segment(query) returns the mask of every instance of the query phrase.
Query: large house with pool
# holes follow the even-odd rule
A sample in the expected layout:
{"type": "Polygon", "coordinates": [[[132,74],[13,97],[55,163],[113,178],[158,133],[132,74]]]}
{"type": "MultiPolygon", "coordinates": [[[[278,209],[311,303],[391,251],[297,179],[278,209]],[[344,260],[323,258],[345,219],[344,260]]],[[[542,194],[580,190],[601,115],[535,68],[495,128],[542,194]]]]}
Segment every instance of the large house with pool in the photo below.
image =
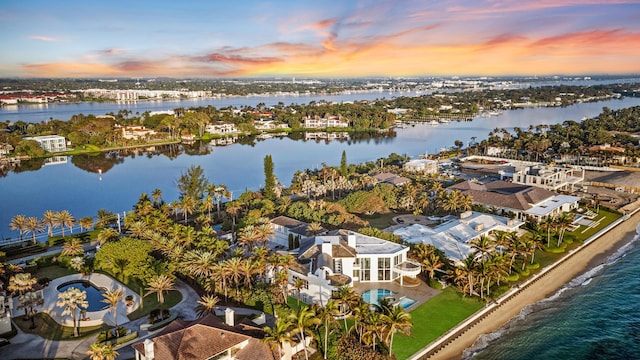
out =
{"type": "Polygon", "coordinates": [[[341,286],[352,286],[356,283],[380,283],[397,281],[402,284],[404,277],[415,278],[421,271],[420,264],[407,259],[408,246],[346,230],[334,230],[325,235],[310,237],[301,241],[296,263],[289,268],[291,286],[295,284],[297,279],[302,279],[304,284],[302,289],[295,289],[295,296],[300,295],[300,300],[306,303],[318,303],[323,305],[332,297],[332,292],[341,286]]]}

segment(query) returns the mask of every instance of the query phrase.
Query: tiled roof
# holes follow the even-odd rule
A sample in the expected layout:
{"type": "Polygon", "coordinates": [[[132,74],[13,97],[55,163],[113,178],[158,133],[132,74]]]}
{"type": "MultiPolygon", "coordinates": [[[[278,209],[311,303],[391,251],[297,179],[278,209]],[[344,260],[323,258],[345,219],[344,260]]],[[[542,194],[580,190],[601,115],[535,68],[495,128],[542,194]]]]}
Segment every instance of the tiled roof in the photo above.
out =
{"type": "MultiPolygon", "coordinates": [[[[209,358],[243,342],[248,341],[247,345],[237,353],[237,359],[250,359],[275,360],[276,357],[268,345],[260,340],[264,337],[264,332],[259,328],[244,321],[233,327],[229,326],[213,315],[209,315],[193,321],[175,321],[168,326],[153,339],[154,345],[154,360],[199,360],[209,358]]],[[[145,355],[144,342],[139,342],[132,345],[133,349],[145,355]]]]}
{"type": "Polygon", "coordinates": [[[556,195],[555,193],[541,188],[511,183],[503,181],[496,181],[485,184],[474,182],[466,181],[447,188],[449,190],[458,190],[465,194],[472,196],[474,202],[486,205],[521,210],[526,210],[532,207],[532,204],[537,204],[556,195]]]}

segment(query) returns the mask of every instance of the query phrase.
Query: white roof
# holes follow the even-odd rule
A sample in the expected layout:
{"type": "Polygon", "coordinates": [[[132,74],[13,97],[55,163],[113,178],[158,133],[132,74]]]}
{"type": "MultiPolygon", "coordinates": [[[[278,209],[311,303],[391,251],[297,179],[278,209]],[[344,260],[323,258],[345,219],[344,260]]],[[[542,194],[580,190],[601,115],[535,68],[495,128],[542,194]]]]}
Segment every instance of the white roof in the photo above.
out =
{"type": "Polygon", "coordinates": [[[461,261],[473,252],[469,244],[470,241],[480,236],[494,230],[511,231],[517,230],[524,222],[515,219],[510,225],[509,218],[476,212],[472,212],[470,216],[460,219],[453,220],[432,228],[421,224],[414,224],[394,231],[395,234],[401,236],[403,240],[412,243],[419,243],[430,244],[443,251],[448,258],[455,262],[461,261]]]}
{"type": "Polygon", "coordinates": [[[536,216],[543,217],[551,213],[558,208],[559,208],[566,204],[572,204],[578,202],[580,199],[580,197],[565,195],[557,195],[538,204],[534,207],[526,211],[524,213],[536,216]]]}
{"type": "Polygon", "coordinates": [[[358,255],[365,254],[394,254],[403,250],[406,249],[406,246],[389,241],[381,239],[374,237],[367,236],[359,233],[353,232],[349,232],[349,235],[356,235],[356,252],[358,255]]]}

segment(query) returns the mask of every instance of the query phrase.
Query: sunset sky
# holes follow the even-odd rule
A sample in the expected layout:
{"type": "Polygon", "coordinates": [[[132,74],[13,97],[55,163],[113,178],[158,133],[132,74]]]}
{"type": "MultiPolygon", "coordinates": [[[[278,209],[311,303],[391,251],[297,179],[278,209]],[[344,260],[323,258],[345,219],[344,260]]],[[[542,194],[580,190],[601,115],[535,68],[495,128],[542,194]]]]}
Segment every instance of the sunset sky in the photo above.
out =
{"type": "Polygon", "coordinates": [[[287,0],[259,1],[166,1],[162,0],[58,1],[30,1],[0,0],[0,77],[269,77],[274,76],[323,77],[476,75],[640,74],[640,1],[614,0],[554,0],[532,1],[521,0],[455,1],[422,0],[408,1],[287,0]]]}

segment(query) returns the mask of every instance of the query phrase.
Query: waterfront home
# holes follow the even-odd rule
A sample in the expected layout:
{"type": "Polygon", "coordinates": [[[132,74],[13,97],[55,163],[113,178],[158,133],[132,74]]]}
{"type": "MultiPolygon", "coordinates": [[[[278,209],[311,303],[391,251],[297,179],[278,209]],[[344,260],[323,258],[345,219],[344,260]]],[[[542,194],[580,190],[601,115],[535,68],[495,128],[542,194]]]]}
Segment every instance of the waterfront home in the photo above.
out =
{"type": "Polygon", "coordinates": [[[45,136],[26,137],[25,140],[33,140],[39,143],[42,148],[46,151],[51,152],[59,152],[67,150],[67,143],[65,137],[56,135],[47,135],[45,136]]]}
{"type": "Polygon", "coordinates": [[[301,279],[304,283],[304,288],[295,291],[303,302],[325,304],[332,296],[332,292],[341,286],[352,286],[357,283],[392,282],[398,280],[402,285],[404,276],[414,278],[421,272],[421,265],[407,259],[408,247],[404,245],[346,230],[335,230],[324,235],[311,237],[302,240],[295,264],[289,268],[290,279],[290,285],[296,284],[296,279],[301,279]]]}
{"type": "Polygon", "coordinates": [[[547,190],[554,191],[562,190],[565,191],[573,191],[576,185],[584,181],[585,169],[578,169],[570,167],[547,166],[541,165],[535,165],[517,169],[513,166],[506,166],[498,172],[502,178],[511,177],[513,183],[530,186],[539,187],[547,190]]]}
{"type": "Polygon", "coordinates": [[[205,130],[207,132],[211,134],[218,135],[223,135],[236,133],[239,131],[234,123],[217,123],[215,124],[210,124],[206,125],[205,130]]]}
{"type": "Polygon", "coordinates": [[[418,160],[413,160],[406,162],[403,166],[403,170],[409,172],[415,173],[434,174],[438,173],[438,162],[434,160],[426,159],[416,159],[418,160]]]}
{"type": "Polygon", "coordinates": [[[434,227],[427,226],[420,224],[414,224],[394,230],[394,234],[398,235],[405,241],[413,244],[420,243],[429,244],[444,252],[448,259],[458,263],[474,251],[469,244],[474,240],[482,236],[487,236],[494,231],[516,231],[524,224],[522,221],[494,215],[477,212],[468,211],[461,214],[459,218],[450,220],[434,227]]]}
{"type": "Polygon", "coordinates": [[[304,120],[303,125],[304,128],[344,128],[349,126],[348,122],[343,120],[336,116],[331,116],[327,118],[320,118],[307,116],[304,120]]]}
{"type": "Polygon", "coordinates": [[[396,174],[392,173],[378,173],[371,176],[379,183],[387,183],[393,185],[397,187],[407,184],[411,183],[411,180],[405,177],[402,177],[396,174]]]}
{"type": "Polygon", "coordinates": [[[289,249],[298,248],[293,244],[299,244],[301,239],[307,237],[309,224],[286,216],[278,216],[270,221],[271,226],[274,231],[268,242],[268,247],[276,249],[289,249]]]}
{"type": "MultiPolygon", "coordinates": [[[[263,328],[256,323],[245,319],[236,324],[234,310],[227,308],[224,322],[212,313],[194,321],[175,320],[158,334],[141,342],[130,345],[135,349],[135,360],[167,360],[182,359],[186,360],[215,359],[250,359],[273,360],[280,359],[277,350],[262,340],[265,336],[263,328]]],[[[292,352],[286,341],[282,359],[291,359],[292,352]]],[[[260,321],[263,326],[265,321],[260,321]]]]}
{"type": "Polygon", "coordinates": [[[131,139],[135,140],[148,138],[157,133],[154,130],[145,128],[145,127],[140,125],[122,126],[117,124],[113,126],[115,131],[120,131],[124,139],[131,139]]]}
{"type": "Polygon", "coordinates": [[[539,222],[548,217],[555,217],[563,212],[567,212],[578,208],[578,204],[580,197],[565,195],[560,195],[554,192],[538,187],[512,183],[499,180],[490,182],[485,184],[478,181],[465,181],[448,187],[447,191],[457,190],[466,195],[470,195],[473,199],[473,203],[481,205],[494,210],[498,213],[505,214],[510,214],[519,219],[533,218],[534,220],[539,222]]]}

